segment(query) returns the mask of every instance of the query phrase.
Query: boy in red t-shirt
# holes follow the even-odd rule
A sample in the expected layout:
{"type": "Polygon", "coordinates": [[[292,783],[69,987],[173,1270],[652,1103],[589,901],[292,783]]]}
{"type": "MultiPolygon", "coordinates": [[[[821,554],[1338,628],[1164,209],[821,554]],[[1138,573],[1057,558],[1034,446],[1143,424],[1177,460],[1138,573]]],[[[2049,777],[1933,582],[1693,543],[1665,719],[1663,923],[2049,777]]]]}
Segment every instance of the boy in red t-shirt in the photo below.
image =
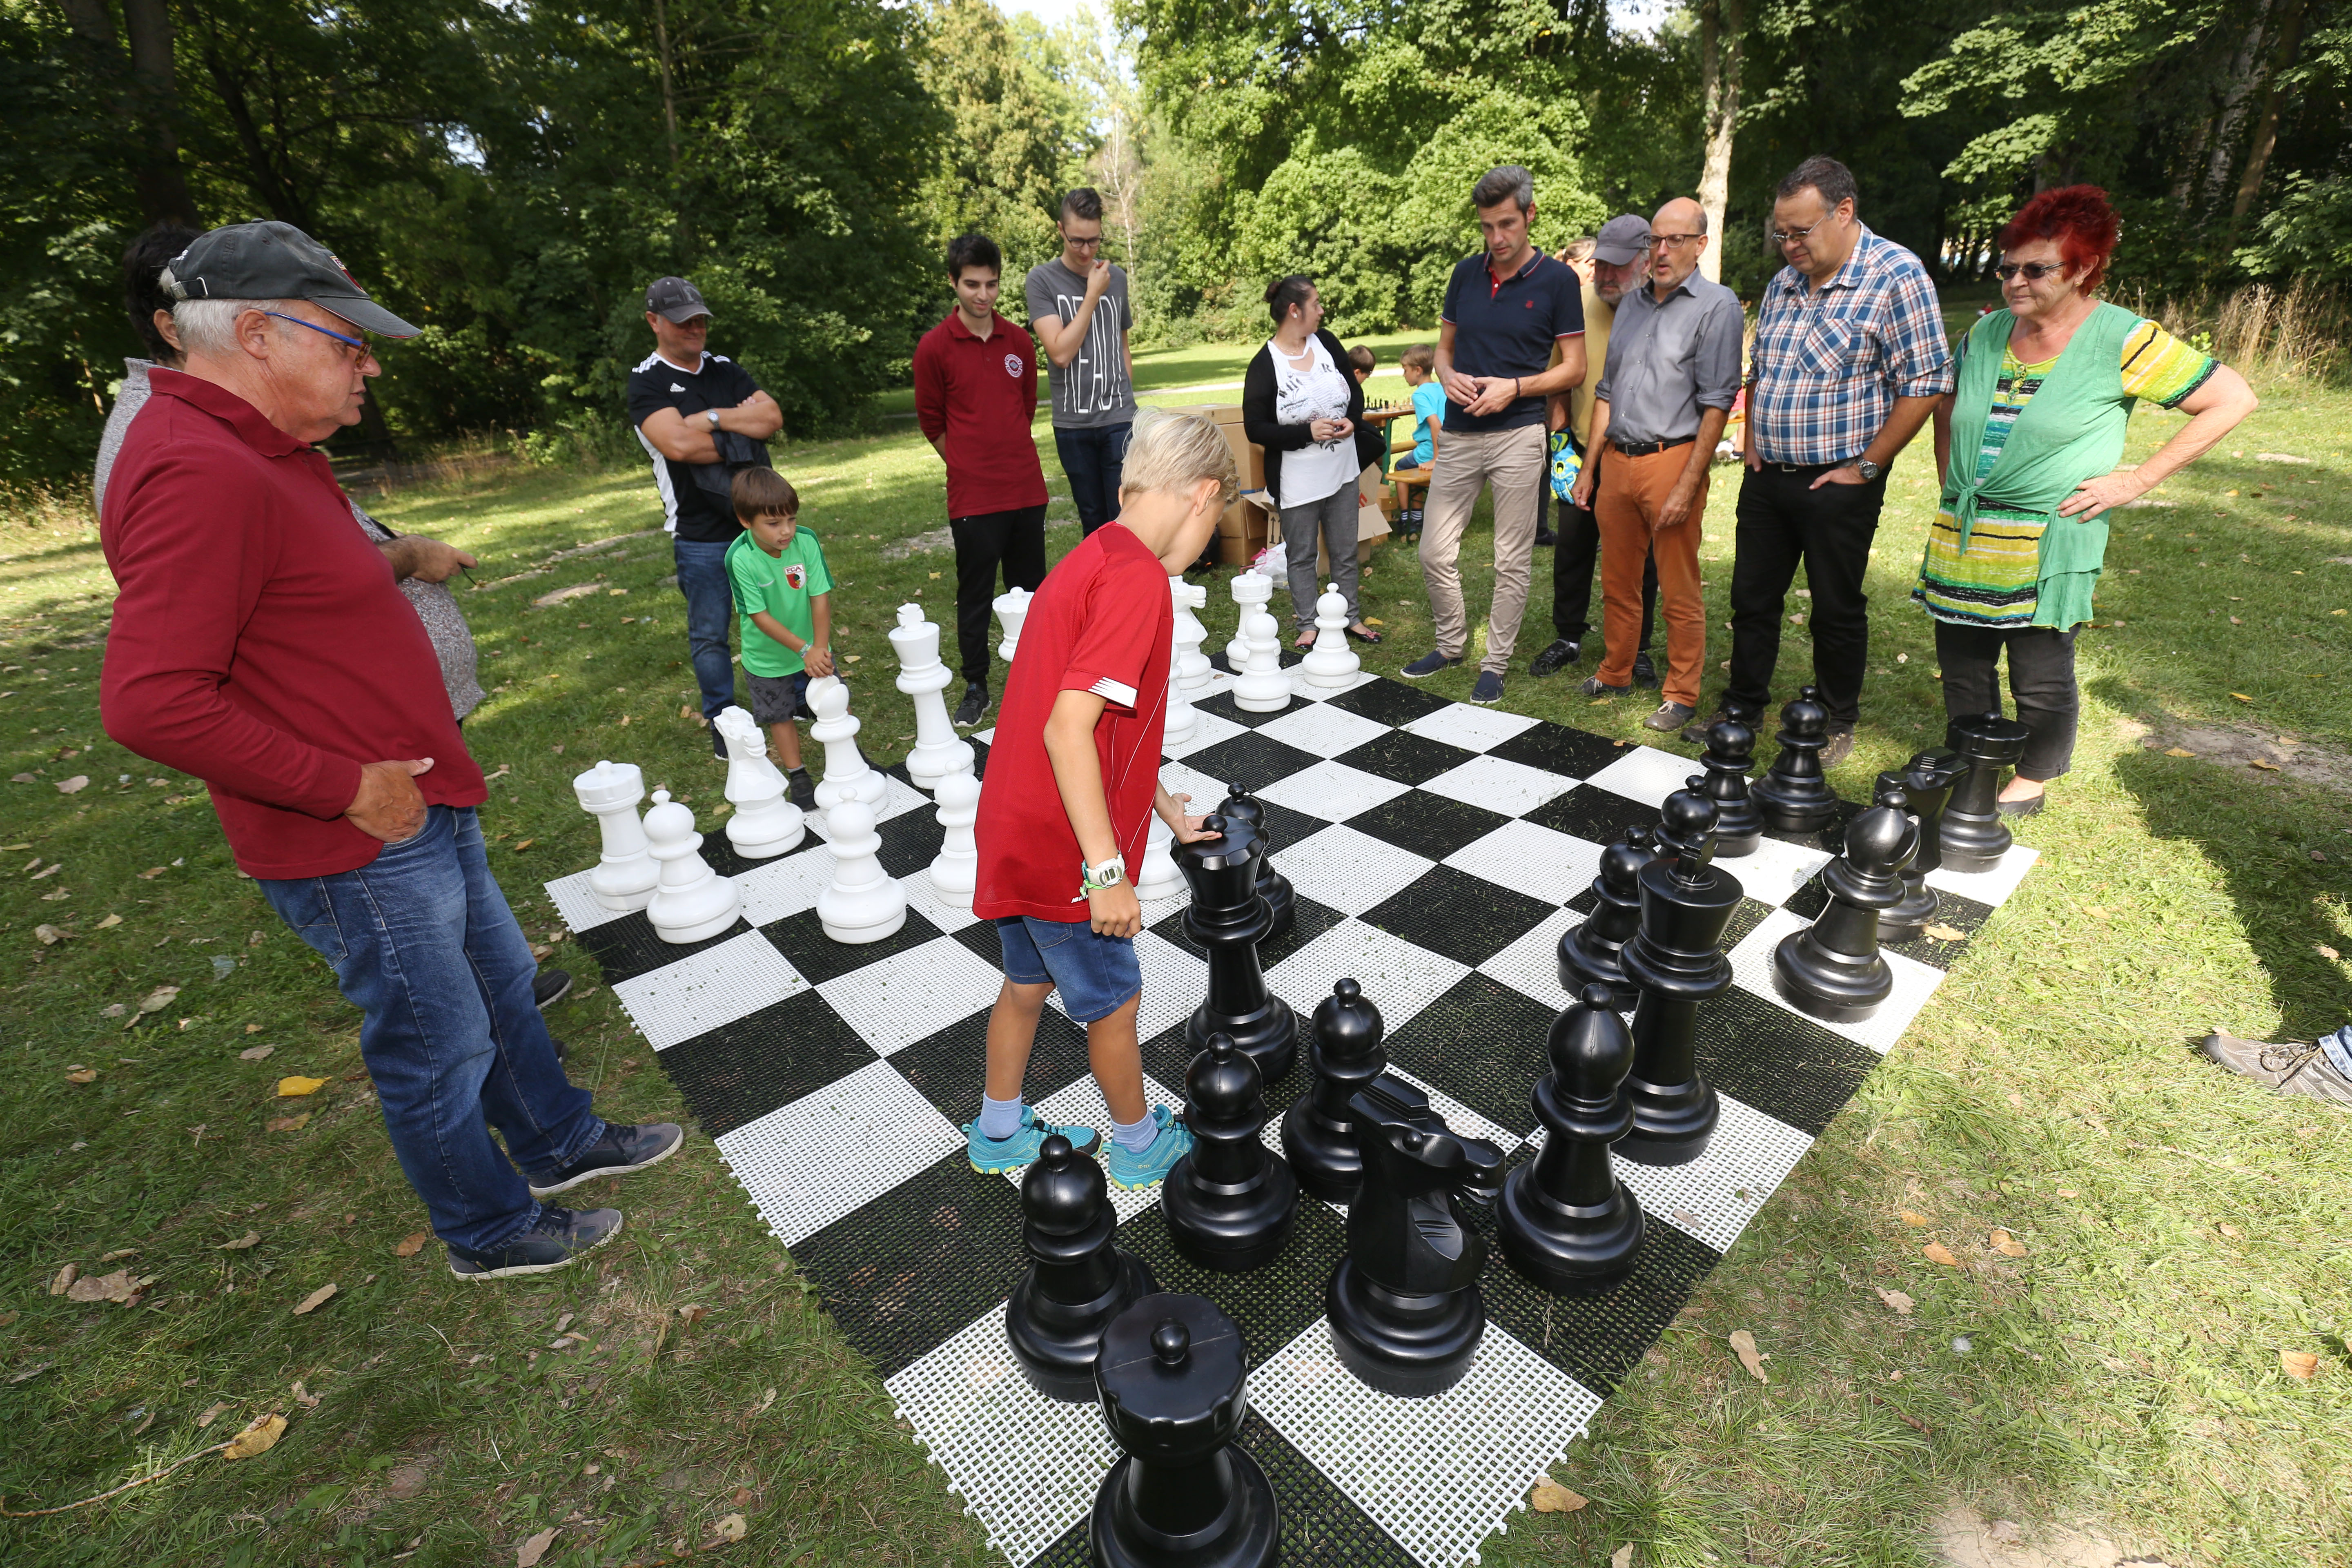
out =
{"type": "Polygon", "coordinates": [[[1045,1137],[1057,1132],[1091,1155],[1102,1142],[1094,1128],[1049,1126],[1023,1103],[1022,1083],[1044,1005],[1057,986],[1068,1016],[1087,1027],[1090,1066],[1113,1121],[1108,1179],[1126,1189],[1153,1186],[1192,1145],[1192,1134],[1163,1107],[1146,1107],[1136,1025],[1141,978],[1132,942],[1143,917],[1126,867],[1140,863],[1153,810],[1185,844],[1211,837],[1158,782],[1173,626],[1167,581],[1196,560],[1238,488],[1238,474],[1222,433],[1196,416],[1147,412],[1136,421],[1120,485],[1121,517],[1091,533],[1053,569],[1030,604],[992,740],[975,829],[979,860],[974,914],[995,921],[1006,978],[990,1018],[982,1115],[964,1129],[972,1168],[999,1173],[1033,1163],[1045,1137]]]}

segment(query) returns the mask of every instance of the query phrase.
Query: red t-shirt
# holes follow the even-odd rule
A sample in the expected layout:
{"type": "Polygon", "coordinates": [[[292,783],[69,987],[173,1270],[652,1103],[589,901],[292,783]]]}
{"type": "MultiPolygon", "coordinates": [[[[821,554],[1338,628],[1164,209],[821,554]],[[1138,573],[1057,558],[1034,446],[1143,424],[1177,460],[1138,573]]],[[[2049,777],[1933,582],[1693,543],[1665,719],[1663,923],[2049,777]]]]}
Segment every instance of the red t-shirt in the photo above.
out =
{"type": "Polygon", "coordinates": [[[990,337],[977,338],[955,310],[919,340],[913,362],[919,423],[926,438],[940,441],[948,472],[948,511],[951,520],[1046,504],[1048,497],[1032,429],[1037,401],[1037,374],[1034,344],[1026,331],[996,314],[990,337]]]}
{"type": "Polygon", "coordinates": [[[1088,919],[1088,905],[1078,896],[1084,862],[1045,749],[1043,730],[1060,691],[1090,689],[1107,700],[1094,733],[1113,832],[1129,871],[1140,865],[1158,782],[1172,637],[1172,606],[1166,568],[1128,529],[1114,521],[1082,541],[1049,574],[1029,605],[988,752],[975,831],[979,860],[973,913],[987,920],[1020,915],[1068,923],[1088,919]]]}
{"type": "Polygon", "coordinates": [[[131,424],[107,489],[100,543],[119,589],[100,678],[104,729],[134,753],[205,779],[238,867],[255,878],[290,879],[334,874],[370,865],[383,845],[343,817],[367,762],[432,757],[436,765],[415,780],[427,804],[470,807],[487,798],[483,775],[462,741],[427,634],[383,557],[359,528],[323,455],[278,429],[236,394],[195,377],[157,367],[149,402],[131,424]]]}

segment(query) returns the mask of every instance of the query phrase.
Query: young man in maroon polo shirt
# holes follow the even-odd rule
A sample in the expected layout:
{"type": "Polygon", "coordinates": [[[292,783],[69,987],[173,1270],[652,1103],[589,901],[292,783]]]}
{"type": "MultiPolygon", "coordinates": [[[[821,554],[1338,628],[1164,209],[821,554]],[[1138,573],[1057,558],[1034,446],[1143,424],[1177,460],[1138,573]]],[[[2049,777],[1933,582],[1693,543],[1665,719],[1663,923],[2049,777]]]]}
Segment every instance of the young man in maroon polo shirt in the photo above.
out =
{"type": "Polygon", "coordinates": [[[977,725],[989,707],[989,621],[1000,567],[1006,588],[1037,589],[1046,574],[1043,526],[1048,499],[1032,430],[1037,398],[1035,352],[1030,334],[994,311],[1001,286],[1002,257],[998,246],[984,235],[967,233],[950,243],[945,264],[957,298],[954,310],[919,342],[913,363],[919,427],[947,464],[950,522],[957,557],[958,640],[966,691],[953,716],[957,725],[977,725]]]}
{"type": "Polygon", "coordinates": [[[1066,1014],[1087,1028],[1089,1063],[1112,1121],[1108,1178],[1127,1190],[1153,1186],[1192,1144],[1192,1133],[1165,1109],[1146,1106],[1137,1028],[1141,978],[1133,942],[1143,918],[1127,868],[1141,862],[1150,816],[1155,810],[1181,843],[1211,837],[1159,783],[1173,612],[1167,583],[1195,560],[1239,486],[1229,447],[1214,426],[1198,416],[1149,411],[1137,420],[1119,492],[1121,515],[1087,536],[1059,563],[1031,603],[988,756],[976,827],[979,859],[974,914],[994,921],[1006,978],[990,1019],[982,1114],[964,1129],[972,1168],[1001,1173],[1034,1163],[1045,1138],[1057,1132],[1090,1154],[1102,1143],[1094,1128],[1049,1126],[1024,1103],[1023,1080],[1043,1006],[1058,987],[1066,1014]]]}

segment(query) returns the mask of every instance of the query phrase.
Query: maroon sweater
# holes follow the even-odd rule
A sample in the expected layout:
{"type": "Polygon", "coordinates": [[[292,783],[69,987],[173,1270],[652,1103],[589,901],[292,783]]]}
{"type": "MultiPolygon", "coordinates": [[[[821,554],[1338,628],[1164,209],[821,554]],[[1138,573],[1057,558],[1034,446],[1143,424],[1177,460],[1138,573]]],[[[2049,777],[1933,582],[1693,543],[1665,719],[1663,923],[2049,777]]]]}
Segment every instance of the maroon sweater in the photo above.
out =
{"type": "Polygon", "coordinates": [[[951,520],[1047,504],[1048,497],[1031,427],[1037,402],[1037,372],[1033,341],[1025,331],[996,314],[988,339],[976,338],[955,310],[919,342],[913,362],[919,424],[926,438],[941,443],[948,473],[948,513],[951,520]]]}
{"type": "Polygon", "coordinates": [[[107,733],[138,754],[205,779],[238,866],[254,878],[288,879],[335,874],[371,864],[382,845],[341,816],[358,792],[363,763],[432,757],[436,764],[415,780],[427,804],[470,806],[487,798],[483,775],[461,740],[425,628],[380,552],[352,522],[351,508],[322,454],[277,429],[240,396],[196,377],[157,367],[151,399],[130,426],[108,489],[100,537],[119,590],[104,661],[100,707],[107,733]]]}

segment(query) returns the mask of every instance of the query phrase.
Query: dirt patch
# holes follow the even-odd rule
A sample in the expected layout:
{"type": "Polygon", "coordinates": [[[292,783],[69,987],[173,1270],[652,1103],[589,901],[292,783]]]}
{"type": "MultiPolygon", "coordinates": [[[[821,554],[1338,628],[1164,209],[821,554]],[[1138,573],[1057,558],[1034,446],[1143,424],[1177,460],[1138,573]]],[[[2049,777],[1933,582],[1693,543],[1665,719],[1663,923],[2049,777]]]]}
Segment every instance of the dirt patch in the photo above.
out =
{"type": "Polygon", "coordinates": [[[1990,1519],[1967,1504],[1955,1502],[1932,1522],[1932,1541],[1939,1561],[1952,1568],[2168,1568],[2164,1558],[2133,1552],[2094,1530],[2076,1530],[2056,1525],[2030,1525],[2005,1519],[1990,1519]]]}
{"type": "Polygon", "coordinates": [[[915,554],[935,552],[953,549],[952,529],[949,527],[941,527],[929,531],[886,542],[878,552],[880,559],[886,562],[903,560],[915,554]]]}
{"type": "Polygon", "coordinates": [[[2153,726],[2131,722],[2126,730],[2145,749],[2166,754],[2188,753],[2196,759],[2264,774],[2287,777],[2347,795],[2352,795],[2352,755],[2287,732],[2249,727],[2178,720],[2159,715],[2153,726]]]}

